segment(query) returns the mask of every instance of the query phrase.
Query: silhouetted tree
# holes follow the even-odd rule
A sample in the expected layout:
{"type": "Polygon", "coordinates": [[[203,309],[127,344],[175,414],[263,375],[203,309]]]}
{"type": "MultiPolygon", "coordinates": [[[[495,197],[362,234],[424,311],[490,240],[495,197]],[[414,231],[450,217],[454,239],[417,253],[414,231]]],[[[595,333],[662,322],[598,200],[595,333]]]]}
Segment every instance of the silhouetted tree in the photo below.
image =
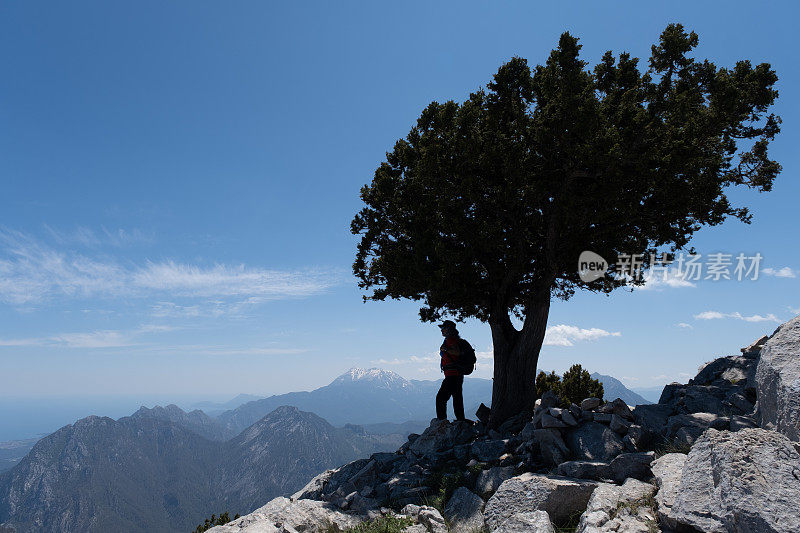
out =
{"type": "Polygon", "coordinates": [[[778,94],[774,87],[778,77],[769,65],[739,61],[733,68],[719,68],[709,61],[691,57],[699,37],[674,23],[661,34],[644,71],[630,54],[607,52],[591,71],[580,57],[578,39],[565,32],[544,65],[530,69],[525,59],[516,57],[500,67],[486,89],[472,93],[465,102],[430,103],[406,138],[398,140],[360,194],[365,205],[352,221],[351,230],[361,236],[353,269],[369,300],[408,298],[422,303],[420,319],[431,322],[446,314],[460,320],[472,317],[489,323],[495,356],[491,423],[496,424],[534,403],[537,363],[545,332],[552,298],[569,299],[577,289],[606,293],[627,283],[611,275],[586,284],[578,277],[577,262],[581,250],[593,250],[610,261],[609,275],[619,254],[684,249],[698,228],[720,224],[730,216],[749,223],[748,208],[734,206],[725,193],[730,186],[740,185],[768,192],[781,167],[767,155],[768,144],[779,131],[780,118],[768,112],[778,94]]]}

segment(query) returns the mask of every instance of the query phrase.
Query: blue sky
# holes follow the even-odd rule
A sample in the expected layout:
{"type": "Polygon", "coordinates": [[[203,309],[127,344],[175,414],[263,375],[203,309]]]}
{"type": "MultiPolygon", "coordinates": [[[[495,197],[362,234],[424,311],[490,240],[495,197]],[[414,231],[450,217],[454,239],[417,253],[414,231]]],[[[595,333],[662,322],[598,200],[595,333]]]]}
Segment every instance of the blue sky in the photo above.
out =
{"type": "MultiPolygon", "coordinates": [[[[783,130],[772,151],[784,168],[772,193],[735,192],[732,197],[753,207],[754,221],[750,227],[735,221],[700,233],[693,242],[700,253],[761,253],[770,272],[756,281],[711,281],[604,296],[584,294],[552,307],[549,336],[539,366],[561,370],[576,362],[640,388],[689,379],[704,361],[732,352],[800,312],[800,252],[797,248],[798,76],[795,36],[797,8],[788,2],[759,5],[749,2],[607,3],[334,3],[194,2],[3,2],[0,6],[0,363],[1,396],[276,393],[320,386],[351,366],[383,366],[410,378],[437,379],[438,329],[418,322],[416,305],[408,302],[364,303],[350,272],[356,242],[348,226],[359,205],[358,192],[398,137],[404,136],[430,100],[462,99],[486,83],[501,63],[518,54],[533,64],[542,63],[564,29],[582,38],[584,59],[594,63],[607,48],[645,57],[667,22],[681,22],[701,36],[697,55],[727,66],[742,58],[770,62],[778,73],[783,130]]],[[[481,352],[489,352],[488,327],[470,322],[461,329],[481,352]]],[[[490,377],[489,358],[475,374],[490,377]]]]}

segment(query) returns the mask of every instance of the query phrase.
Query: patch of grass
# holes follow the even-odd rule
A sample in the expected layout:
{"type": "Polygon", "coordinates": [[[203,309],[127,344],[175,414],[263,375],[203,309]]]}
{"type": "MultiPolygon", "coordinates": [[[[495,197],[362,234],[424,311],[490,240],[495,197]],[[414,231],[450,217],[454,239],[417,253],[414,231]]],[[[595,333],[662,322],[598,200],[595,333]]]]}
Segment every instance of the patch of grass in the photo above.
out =
{"type": "MultiPolygon", "coordinates": [[[[354,527],[346,529],[343,533],[401,533],[405,528],[414,524],[413,519],[404,517],[403,518],[391,515],[387,515],[370,521],[366,521],[354,527]]],[[[340,530],[334,526],[329,526],[326,533],[338,533],[340,530]]]]}
{"type": "Polygon", "coordinates": [[[688,454],[691,449],[691,444],[681,444],[668,441],[664,440],[664,441],[656,446],[654,450],[657,459],[667,454],[672,453],[677,453],[688,454]]]}
{"type": "Polygon", "coordinates": [[[561,521],[553,522],[553,526],[556,533],[574,533],[577,529],[580,519],[582,512],[575,512],[570,515],[566,520],[561,521]]]}
{"type": "Polygon", "coordinates": [[[630,515],[637,515],[641,508],[646,508],[652,511],[654,514],[657,506],[655,499],[655,493],[653,492],[644,497],[629,501],[619,501],[616,508],[611,511],[610,518],[613,519],[624,509],[628,509],[630,515]]]}
{"type": "Polygon", "coordinates": [[[426,499],[425,504],[433,507],[442,512],[445,506],[455,490],[460,487],[465,485],[467,481],[463,472],[457,468],[450,468],[435,472],[428,477],[425,484],[430,490],[430,494],[426,499]]]}

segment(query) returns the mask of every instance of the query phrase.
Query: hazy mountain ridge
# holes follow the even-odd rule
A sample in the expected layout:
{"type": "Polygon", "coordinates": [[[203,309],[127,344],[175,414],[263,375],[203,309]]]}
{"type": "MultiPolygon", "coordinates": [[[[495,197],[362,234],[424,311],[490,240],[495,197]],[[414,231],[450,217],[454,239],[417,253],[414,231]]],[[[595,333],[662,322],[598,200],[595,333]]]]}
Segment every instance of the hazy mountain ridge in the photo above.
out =
{"type": "Polygon", "coordinates": [[[201,410],[197,409],[187,413],[173,403],[165,407],[157,406],[150,408],[143,406],[130,417],[135,418],[151,418],[173,422],[186,429],[211,440],[218,441],[224,441],[236,436],[230,432],[217,420],[211,417],[201,410]]]}
{"type": "MultiPolygon", "coordinates": [[[[434,399],[440,385],[440,381],[408,380],[394,372],[378,369],[363,369],[353,368],[327,385],[314,390],[277,395],[246,403],[217,417],[229,432],[241,431],[280,405],[293,405],[302,410],[313,412],[334,425],[353,423],[363,425],[378,424],[393,420],[399,423],[418,420],[427,421],[435,416],[434,399]]],[[[464,384],[464,398],[466,413],[473,413],[481,402],[488,402],[491,397],[492,380],[466,377],[464,384]]]]}

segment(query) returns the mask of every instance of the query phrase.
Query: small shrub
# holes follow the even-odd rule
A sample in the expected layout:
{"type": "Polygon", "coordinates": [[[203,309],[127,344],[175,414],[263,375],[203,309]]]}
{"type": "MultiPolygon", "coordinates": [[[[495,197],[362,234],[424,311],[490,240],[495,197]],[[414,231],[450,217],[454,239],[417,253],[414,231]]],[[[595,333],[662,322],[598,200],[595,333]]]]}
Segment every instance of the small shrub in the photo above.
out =
{"type": "MultiPolygon", "coordinates": [[[[401,533],[405,528],[415,524],[412,519],[405,517],[401,518],[393,515],[386,515],[370,521],[366,521],[354,527],[346,529],[344,533],[401,533]]],[[[338,528],[330,527],[329,532],[339,531],[338,528]]]]}
{"type": "Polygon", "coordinates": [[[581,365],[575,364],[560,378],[554,371],[549,374],[542,371],[538,374],[536,381],[537,394],[540,398],[547,390],[551,390],[558,395],[565,407],[572,403],[579,404],[585,398],[594,397],[603,399],[604,389],[599,380],[593,379],[588,371],[583,369],[581,365]]]}
{"type": "MultiPolygon", "coordinates": [[[[226,524],[231,521],[228,511],[227,511],[217,516],[214,514],[211,515],[210,519],[205,519],[204,523],[197,526],[192,533],[202,533],[218,525],[222,525],[226,524]]],[[[233,520],[240,518],[240,516],[238,513],[234,516],[233,520]]]]}
{"type": "Polygon", "coordinates": [[[467,483],[464,474],[460,469],[452,468],[438,471],[429,476],[426,483],[430,490],[429,496],[426,499],[425,504],[433,507],[442,512],[445,506],[455,490],[467,483]]]}

